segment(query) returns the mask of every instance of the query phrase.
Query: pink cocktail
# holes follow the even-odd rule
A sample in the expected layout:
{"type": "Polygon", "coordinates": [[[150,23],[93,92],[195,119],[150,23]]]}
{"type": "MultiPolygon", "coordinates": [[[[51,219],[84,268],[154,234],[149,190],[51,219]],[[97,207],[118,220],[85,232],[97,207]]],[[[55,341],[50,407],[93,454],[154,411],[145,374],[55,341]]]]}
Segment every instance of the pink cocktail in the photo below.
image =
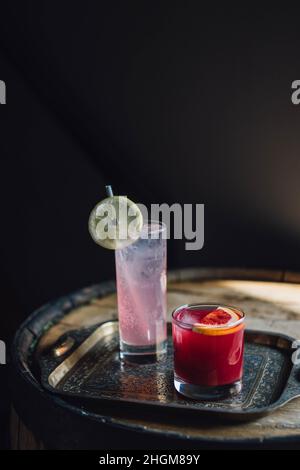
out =
{"type": "Polygon", "coordinates": [[[144,224],[140,238],[130,245],[115,251],[117,284],[117,290],[121,356],[145,356],[161,354],[166,351],[167,338],[166,323],[166,227],[158,222],[151,222],[144,224]]]}

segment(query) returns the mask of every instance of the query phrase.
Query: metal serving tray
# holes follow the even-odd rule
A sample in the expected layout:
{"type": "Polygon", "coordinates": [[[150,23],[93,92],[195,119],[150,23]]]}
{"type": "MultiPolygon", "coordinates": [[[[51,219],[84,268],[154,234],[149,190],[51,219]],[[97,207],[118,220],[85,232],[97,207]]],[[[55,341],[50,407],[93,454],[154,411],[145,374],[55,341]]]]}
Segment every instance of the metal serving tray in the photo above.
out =
{"type": "Polygon", "coordinates": [[[296,351],[291,347],[294,339],[284,335],[251,330],[246,330],[245,339],[245,353],[243,387],[241,394],[228,399],[216,401],[196,401],[184,398],[175,391],[173,384],[173,355],[171,329],[168,325],[168,353],[166,357],[154,363],[137,364],[120,361],[118,349],[118,321],[109,321],[92,328],[74,331],[62,336],[57,343],[40,358],[41,377],[43,386],[51,392],[91,402],[96,400],[105,403],[118,404],[118,408],[137,407],[154,407],[160,412],[190,412],[237,420],[248,420],[257,418],[277,409],[293,399],[300,396],[300,365],[292,365],[291,354],[296,351]]]}

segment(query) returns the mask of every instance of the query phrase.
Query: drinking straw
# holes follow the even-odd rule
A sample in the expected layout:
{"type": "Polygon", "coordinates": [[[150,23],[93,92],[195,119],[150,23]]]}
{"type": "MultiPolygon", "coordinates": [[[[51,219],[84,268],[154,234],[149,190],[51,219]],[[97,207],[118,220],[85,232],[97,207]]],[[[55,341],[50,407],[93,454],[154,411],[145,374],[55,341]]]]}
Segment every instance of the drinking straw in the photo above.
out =
{"type": "Polygon", "coordinates": [[[106,192],[108,197],[113,197],[113,192],[112,187],[111,185],[107,185],[105,186],[106,192]]]}

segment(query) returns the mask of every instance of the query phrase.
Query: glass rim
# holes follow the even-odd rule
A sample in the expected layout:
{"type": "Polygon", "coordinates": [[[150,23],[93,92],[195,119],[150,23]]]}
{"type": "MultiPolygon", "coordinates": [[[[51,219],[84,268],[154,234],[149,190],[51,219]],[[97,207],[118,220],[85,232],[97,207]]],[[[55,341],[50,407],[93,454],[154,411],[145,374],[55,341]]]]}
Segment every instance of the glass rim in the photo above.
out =
{"type": "Polygon", "coordinates": [[[152,219],[147,219],[143,221],[143,227],[148,225],[150,229],[149,231],[148,229],[148,234],[157,233],[162,233],[166,231],[167,227],[165,223],[158,220],[152,219]],[[151,229],[151,226],[158,225],[159,227],[155,229],[156,228],[151,229]]]}
{"type": "Polygon", "coordinates": [[[239,325],[239,324],[243,323],[245,319],[245,315],[244,311],[239,308],[235,306],[225,304],[211,303],[197,303],[193,304],[185,304],[178,307],[172,312],[172,322],[180,326],[191,329],[194,327],[195,323],[189,323],[176,319],[175,316],[180,310],[184,308],[191,309],[199,307],[224,307],[232,310],[237,312],[242,316],[237,321],[229,325],[201,325],[201,327],[209,329],[213,328],[214,329],[229,329],[239,325]]]}

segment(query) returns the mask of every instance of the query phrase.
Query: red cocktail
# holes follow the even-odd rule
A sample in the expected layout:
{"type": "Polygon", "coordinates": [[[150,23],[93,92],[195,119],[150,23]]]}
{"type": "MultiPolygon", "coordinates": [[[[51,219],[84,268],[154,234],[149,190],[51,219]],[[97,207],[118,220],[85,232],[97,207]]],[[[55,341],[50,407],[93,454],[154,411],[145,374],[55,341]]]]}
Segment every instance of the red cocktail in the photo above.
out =
{"type": "Polygon", "coordinates": [[[244,332],[244,313],[234,307],[214,305],[187,305],[177,308],[173,313],[174,372],[174,384],[177,391],[189,397],[199,399],[218,399],[237,393],[241,390],[241,382],[243,370],[244,332]]]}

